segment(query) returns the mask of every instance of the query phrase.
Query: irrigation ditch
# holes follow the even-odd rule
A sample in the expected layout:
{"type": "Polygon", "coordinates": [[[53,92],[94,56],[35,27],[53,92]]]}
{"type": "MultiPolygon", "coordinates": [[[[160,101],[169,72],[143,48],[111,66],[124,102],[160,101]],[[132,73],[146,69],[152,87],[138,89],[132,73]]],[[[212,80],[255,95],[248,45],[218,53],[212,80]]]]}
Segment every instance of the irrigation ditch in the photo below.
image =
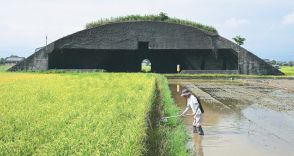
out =
{"type": "Polygon", "coordinates": [[[164,145],[163,134],[161,134],[159,128],[161,112],[162,106],[161,102],[160,91],[158,87],[158,85],[156,82],[156,88],[153,101],[151,108],[151,110],[148,114],[147,121],[146,120],[148,127],[147,132],[146,149],[147,149],[145,154],[146,156],[153,155],[164,155],[164,154],[166,151],[164,145]]]}
{"type": "Polygon", "coordinates": [[[187,148],[186,144],[188,140],[188,135],[184,125],[183,121],[175,118],[163,123],[160,119],[164,116],[168,116],[172,115],[179,114],[179,110],[174,101],[172,97],[171,92],[169,88],[167,79],[162,76],[157,77],[155,95],[152,106],[147,118],[146,122],[148,126],[147,132],[146,145],[146,151],[144,155],[172,156],[183,155],[183,156],[187,155],[191,155],[191,150],[187,148]]]}

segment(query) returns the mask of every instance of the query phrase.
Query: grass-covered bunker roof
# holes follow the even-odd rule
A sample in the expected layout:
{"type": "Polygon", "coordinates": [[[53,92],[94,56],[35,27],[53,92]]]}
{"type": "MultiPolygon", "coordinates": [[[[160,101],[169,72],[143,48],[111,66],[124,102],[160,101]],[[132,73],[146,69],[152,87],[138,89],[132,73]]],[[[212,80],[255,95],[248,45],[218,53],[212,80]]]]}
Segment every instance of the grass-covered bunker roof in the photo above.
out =
{"type": "Polygon", "coordinates": [[[179,24],[183,25],[190,26],[204,30],[210,32],[218,34],[216,33],[218,33],[216,29],[215,28],[211,26],[203,25],[203,24],[187,20],[180,19],[173,17],[166,16],[168,15],[166,14],[161,12],[160,14],[156,15],[131,15],[118,17],[114,17],[110,18],[102,19],[86,24],[86,29],[94,28],[99,26],[111,23],[127,22],[136,21],[157,21],[171,23],[179,24]]]}

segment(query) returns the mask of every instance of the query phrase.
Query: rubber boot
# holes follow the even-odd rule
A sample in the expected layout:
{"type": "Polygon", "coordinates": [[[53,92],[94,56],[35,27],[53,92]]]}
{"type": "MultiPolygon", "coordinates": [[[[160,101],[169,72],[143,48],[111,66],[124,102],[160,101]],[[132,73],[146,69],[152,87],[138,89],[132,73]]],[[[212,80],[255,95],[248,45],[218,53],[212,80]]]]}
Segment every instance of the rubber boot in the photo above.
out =
{"type": "Polygon", "coordinates": [[[200,135],[204,135],[204,134],[203,130],[201,126],[199,126],[198,129],[198,134],[200,135]]]}
{"type": "Polygon", "coordinates": [[[193,126],[193,133],[197,133],[197,127],[195,126],[193,126]]]}

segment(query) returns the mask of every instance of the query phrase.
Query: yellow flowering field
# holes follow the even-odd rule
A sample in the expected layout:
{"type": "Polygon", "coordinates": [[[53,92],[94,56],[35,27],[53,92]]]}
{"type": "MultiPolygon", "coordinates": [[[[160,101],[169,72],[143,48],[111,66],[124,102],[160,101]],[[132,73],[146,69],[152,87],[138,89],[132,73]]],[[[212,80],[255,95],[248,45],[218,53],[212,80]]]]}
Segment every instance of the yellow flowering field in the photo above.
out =
{"type": "Polygon", "coordinates": [[[143,155],[145,148],[144,144],[147,136],[146,132],[147,128],[146,119],[154,99],[155,87],[155,76],[151,74],[123,74],[115,73],[111,74],[101,73],[77,74],[79,73],[50,74],[18,73],[0,73],[0,155],[109,155],[143,155]]]}

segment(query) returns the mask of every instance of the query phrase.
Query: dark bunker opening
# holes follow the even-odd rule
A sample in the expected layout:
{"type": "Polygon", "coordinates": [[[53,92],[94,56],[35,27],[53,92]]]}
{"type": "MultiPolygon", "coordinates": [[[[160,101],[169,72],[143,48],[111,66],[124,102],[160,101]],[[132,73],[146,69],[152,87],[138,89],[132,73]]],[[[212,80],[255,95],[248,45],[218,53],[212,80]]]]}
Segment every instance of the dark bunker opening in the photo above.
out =
{"type": "Polygon", "coordinates": [[[232,50],[228,49],[220,49],[216,52],[209,50],[189,49],[191,50],[177,49],[159,49],[161,50],[148,49],[148,42],[144,42],[138,45],[138,50],[100,50],[78,49],[56,49],[51,53],[49,54],[48,63],[49,69],[103,69],[109,72],[141,72],[141,68],[142,60],[147,59],[152,63],[152,67],[151,72],[158,73],[177,73],[177,65],[180,65],[181,70],[238,70],[238,57],[237,53],[232,50]]]}
{"type": "Polygon", "coordinates": [[[141,67],[141,71],[144,72],[151,72],[152,66],[151,62],[149,61],[151,60],[145,59],[143,61],[142,59],[141,67]]]}

